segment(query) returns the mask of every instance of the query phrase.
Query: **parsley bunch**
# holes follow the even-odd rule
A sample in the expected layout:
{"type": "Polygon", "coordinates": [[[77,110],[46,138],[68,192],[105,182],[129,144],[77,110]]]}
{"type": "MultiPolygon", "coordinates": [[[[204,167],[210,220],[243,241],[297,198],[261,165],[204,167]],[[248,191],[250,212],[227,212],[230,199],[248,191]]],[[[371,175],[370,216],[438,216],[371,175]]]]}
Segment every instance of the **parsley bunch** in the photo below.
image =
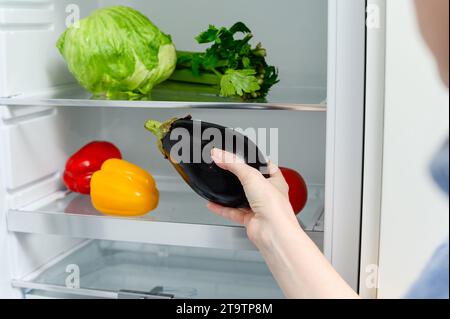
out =
{"type": "Polygon", "coordinates": [[[223,27],[219,29],[212,25],[205,31],[195,38],[199,44],[213,43],[205,52],[192,52],[178,51],[178,57],[177,68],[170,80],[216,86],[220,95],[225,97],[238,96],[245,100],[261,98],[265,98],[272,86],[279,82],[277,69],[273,66],[268,65],[265,59],[266,51],[260,43],[254,47],[249,43],[253,36],[249,28],[241,21],[228,28],[223,27]],[[242,38],[235,38],[240,34],[242,38]]]}

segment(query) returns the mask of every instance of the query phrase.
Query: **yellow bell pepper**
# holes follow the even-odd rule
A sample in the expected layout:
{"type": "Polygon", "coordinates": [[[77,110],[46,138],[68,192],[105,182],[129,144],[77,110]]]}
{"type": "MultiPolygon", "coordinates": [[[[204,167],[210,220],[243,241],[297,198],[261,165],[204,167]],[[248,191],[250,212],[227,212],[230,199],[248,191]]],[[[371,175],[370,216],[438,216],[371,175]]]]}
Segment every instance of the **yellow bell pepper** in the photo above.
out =
{"type": "Polygon", "coordinates": [[[133,164],[123,160],[115,159],[110,159],[103,163],[101,170],[94,173],[91,180],[91,200],[94,207],[99,211],[108,215],[128,217],[144,215],[153,210],[157,207],[159,200],[159,194],[153,177],[145,170],[133,164]]]}

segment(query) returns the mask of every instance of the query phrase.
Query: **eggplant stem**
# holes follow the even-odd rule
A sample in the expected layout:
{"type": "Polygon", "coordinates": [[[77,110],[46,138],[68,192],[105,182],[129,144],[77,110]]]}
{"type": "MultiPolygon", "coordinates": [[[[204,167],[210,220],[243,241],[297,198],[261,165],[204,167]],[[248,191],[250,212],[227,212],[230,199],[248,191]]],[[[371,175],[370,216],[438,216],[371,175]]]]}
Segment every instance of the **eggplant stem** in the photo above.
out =
{"type": "Polygon", "coordinates": [[[145,124],[145,128],[149,131],[156,136],[159,150],[165,155],[165,153],[163,147],[162,141],[167,134],[171,131],[171,127],[174,122],[178,120],[178,118],[173,118],[171,119],[166,121],[162,123],[158,121],[154,120],[148,120],[145,124]]]}

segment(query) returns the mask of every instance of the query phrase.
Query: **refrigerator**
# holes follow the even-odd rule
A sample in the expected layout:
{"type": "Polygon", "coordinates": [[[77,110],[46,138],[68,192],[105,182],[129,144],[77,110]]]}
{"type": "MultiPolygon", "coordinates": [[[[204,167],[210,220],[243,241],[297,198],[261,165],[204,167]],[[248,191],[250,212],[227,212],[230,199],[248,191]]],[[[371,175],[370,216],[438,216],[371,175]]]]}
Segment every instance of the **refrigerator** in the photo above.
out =
{"type": "Polygon", "coordinates": [[[233,0],[151,1],[115,0],[0,0],[0,298],[280,298],[284,297],[256,248],[247,238],[245,228],[222,219],[207,210],[205,201],[192,191],[157,150],[154,139],[142,128],[147,117],[160,120],[189,115],[194,118],[233,128],[277,128],[278,134],[277,163],[301,172],[308,184],[309,196],[305,209],[299,216],[299,223],[347,282],[363,296],[376,297],[376,285],[367,284],[371,264],[375,266],[377,257],[380,171],[382,113],[384,37],[381,28],[366,29],[366,20],[374,11],[377,19],[383,19],[383,1],[341,0],[233,0]],[[171,37],[179,50],[199,50],[193,38],[209,25],[228,26],[239,20],[245,22],[267,49],[269,62],[278,67],[281,79],[264,102],[229,102],[220,98],[195,95],[187,96],[173,91],[156,89],[151,98],[144,100],[95,99],[77,84],[55,46],[57,39],[69,24],[99,8],[118,4],[130,6],[140,11],[171,37]],[[82,146],[92,140],[108,140],[121,149],[125,159],[146,169],[154,175],[160,194],[160,203],[156,210],[141,218],[120,218],[103,215],[93,208],[89,197],[70,192],[63,185],[61,177],[67,158],[82,146]]]}

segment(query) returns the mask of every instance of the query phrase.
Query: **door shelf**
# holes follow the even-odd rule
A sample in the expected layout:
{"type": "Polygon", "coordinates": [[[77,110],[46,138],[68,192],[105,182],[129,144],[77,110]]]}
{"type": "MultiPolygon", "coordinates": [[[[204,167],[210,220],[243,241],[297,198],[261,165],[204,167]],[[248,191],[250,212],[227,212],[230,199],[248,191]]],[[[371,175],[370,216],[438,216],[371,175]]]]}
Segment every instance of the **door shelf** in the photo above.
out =
{"type": "Polygon", "coordinates": [[[249,296],[256,298],[283,298],[282,294],[259,253],[253,251],[241,252],[212,249],[186,248],[92,240],[88,240],[52,260],[27,276],[12,281],[13,287],[22,289],[27,297],[59,298],[66,297],[115,299],[120,298],[132,299],[137,298],[162,299],[171,298],[245,298],[249,296]]]}
{"type": "MultiPolygon", "coordinates": [[[[196,194],[189,192],[161,192],[159,205],[156,210],[143,217],[135,218],[122,218],[106,216],[93,209],[89,196],[84,196],[62,190],[38,202],[19,209],[8,210],[7,219],[8,230],[13,232],[55,235],[80,238],[169,245],[182,246],[244,250],[255,250],[254,246],[247,238],[245,228],[227,221],[207,210],[205,201],[199,198],[196,194]]],[[[320,248],[322,246],[323,234],[323,186],[309,186],[309,201],[300,216],[300,223],[320,248]]]]}
{"type": "Polygon", "coordinates": [[[319,88],[274,88],[265,100],[248,101],[244,102],[237,98],[225,98],[209,93],[192,93],[192,89],[196,90],[197,85],[175,84],[165,82],[153,90],[151,97],[147,97],[136,100],[131,100],[125,97],[116,97],[112,99],[96,98],[78,85],[73,85],[55,88],[38,94],[23,94],[7,97],[0,97],[0,105],[15,106],[21,106],[96,107],[142,108],[183,109],[239,109],[262,110],[288,110],[311,111],[326,111],[326,90],[319,88]]]}

